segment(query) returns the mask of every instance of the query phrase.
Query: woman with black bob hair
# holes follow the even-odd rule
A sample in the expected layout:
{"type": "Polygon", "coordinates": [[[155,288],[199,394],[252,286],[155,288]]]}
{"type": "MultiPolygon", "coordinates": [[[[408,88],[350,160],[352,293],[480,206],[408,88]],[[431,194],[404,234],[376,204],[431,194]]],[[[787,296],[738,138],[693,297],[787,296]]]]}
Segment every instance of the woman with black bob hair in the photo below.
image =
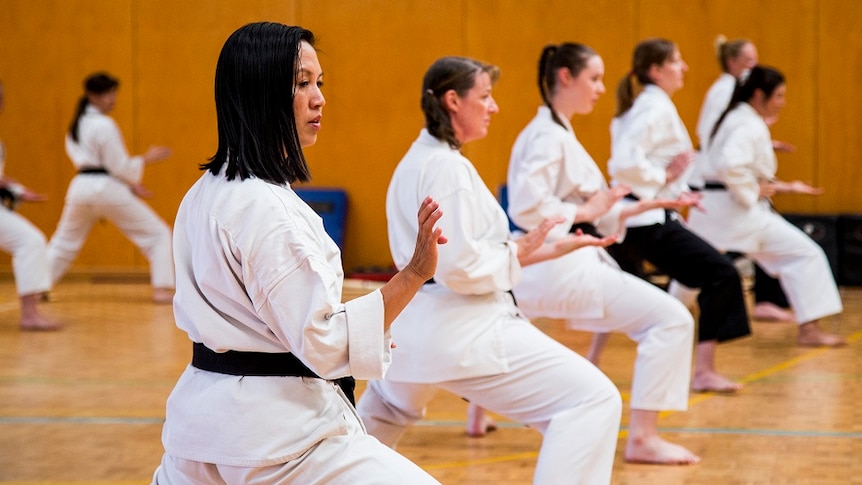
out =
{"type": "Polygon", "coordinates": [[[152,482],[156,484],[260,484],[285,483],[373,484],[439,483],[413,463],[368,436],[353,406],[353,376],[363,379],[382,378],[391,360],[389,325],[435,270],[438,244],[446,242],[436,224],[442,214],[436,202],[426,197],[418,209],[418,232],[411,261],[382,288],[344,304],[342,298],[343,273],[338,245],[325,233],[321,218],[293,192],[290,183],[308,180],[309,174],[302,149],[315,144],[325,102],[321,90],[323,73],[316,54],[313,34],[304,28],[273,23],[253,23],[240,28],[227,39],[217,63],[215,86],[219,145],[215,157],[201,167],[205,172],[184,197],[176,218],[174,247],[177,266],[177,292],[174,304],[176,323],[193,341],[193,357],[168,399],[163,435],[165,454],[152,482]]]}
{"type": "Polygon", "coordinates": [[[799,327],[798,344],[804,346],[839,346],[845,343],[843,339],[819,329],[818,319],[843,312],[842,302],[826,257],[821,247],[808,236],[773,210],[770,199],[774,194],[797,194],[818,195],[823,191],[800,181],[786,182],[776,179],[777,162],[766,119],[776,119],[785,103],[786,86],[784,77],[778,70],[763,66],[755,66],[746,80],[737,87],[729,104],[718,120],[712,132],[702,170],[706,181],[702,202],[706,211],[689,214],[690,229],[720,250],[743,253],[759,265],[771,276],[777,277],[789,301],[799,327]]]}

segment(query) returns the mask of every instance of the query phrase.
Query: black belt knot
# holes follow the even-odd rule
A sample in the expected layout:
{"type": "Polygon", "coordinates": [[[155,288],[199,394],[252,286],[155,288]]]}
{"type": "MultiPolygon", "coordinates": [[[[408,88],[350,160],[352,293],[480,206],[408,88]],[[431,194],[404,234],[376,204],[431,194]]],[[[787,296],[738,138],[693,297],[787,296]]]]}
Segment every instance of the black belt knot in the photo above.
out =
{"type": "MultiPolygon", "coordinates": [[[[320,378],[299,359],[291,352],[275,353],[236,351],[232,350],[225,352],[215,352],[201,343],[193,342],[192,366],[202,370],[236,376],[288,376],[320,378]]],[[[342,390],[355,407],[354,391],[355,387],[355,379],[349,376],[333,380],[342,390]]]]}

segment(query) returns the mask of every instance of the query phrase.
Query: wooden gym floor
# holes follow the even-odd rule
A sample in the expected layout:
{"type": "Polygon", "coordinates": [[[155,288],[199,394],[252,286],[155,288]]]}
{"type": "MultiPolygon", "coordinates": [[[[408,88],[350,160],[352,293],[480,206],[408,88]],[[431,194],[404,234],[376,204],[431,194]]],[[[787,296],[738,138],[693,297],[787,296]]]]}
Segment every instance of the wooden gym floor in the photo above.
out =
{"type": "MultiPolygon", "coordinates": [[[[17,302],[11,278],[0,280],[0,485],[146,485],[162,454],[160,436],[166,398],[190,357],[189,339],[174,326],[171,306],[150,303],[150,290],[143,276],[120,278],[70,278],[58,285],[44,311],[65,321],[66,329],[56,333],[20,333],[17,302]]],[[[659,421],[664,435],[703,455],[703,464],[686,467],[625,464],[621,456],[627,428],[627,408],[623,413],[613,484],[862,484],[862,288],[843,288],[845,313],[824,323],[847,338],[851,344],[842,349],[805,349],[795,346],[795,325],[753,322],[754,335],[719,347],[718,368],[747,386],[737,395],[692,394],[688,411],[664,414],[659,421]]],[[[463,431],[466,403],[443,392],[432,402],[426,419],[409,430],[398,449],[445,484],[529,484],[540,443],[540,433],[499,418],[500,429],[483,438],[467,438],[463,431]]],[[[626,402],[635,347],[625,336],[613,335],[601,366],[619,387],[626,402]]],[[[560,321],[538,320],[537,326],[582,354],[588,348],[589,334],[564,330],[560,321]]],[[[367,291],[361,285],[349,285],[346,298],[367,291]]]]}

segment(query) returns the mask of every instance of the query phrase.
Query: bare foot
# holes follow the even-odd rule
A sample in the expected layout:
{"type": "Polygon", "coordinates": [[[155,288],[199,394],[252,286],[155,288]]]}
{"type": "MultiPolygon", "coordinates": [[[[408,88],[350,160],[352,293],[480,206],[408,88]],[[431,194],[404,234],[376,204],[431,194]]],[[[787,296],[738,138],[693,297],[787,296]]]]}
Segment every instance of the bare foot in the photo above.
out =
{"type": "Polygon", "coordinates": [[[469,437],[483,437],[489,432],[496,430],[497,428],[496,424],[493,419],[488,416],[483,408],[473,404],[468,405],[466,432],[469,437]]]}
{"type": "Polygon", "coordinates": [[[20,327],[22,331],[55,331],[63,328],[63,324],[42,315],[34,315],[22,319],[20,323],[20,327]]]}
{"type": "Polygon", "coordinates": [[[799,326],[799,332],[797,341],[799,346],[808,347],[838,347],[846,345],[846,341],[839,336],[828,333],[820,329],[816,322],[809,322],[799,326]]]}
{"type": "Polygon", "coordinates": [[[735,393],[743,388],[742,384],[735,383],[723,376],[713,371],[705,371],[703,372],[696,372],[692,384],[692,391],[698,392],[735,393]]]}
{"type": "Polygon", "coordinates": [[[160,304],[172,304],[174,295],[174,290],[169,288],[154,288],[152,296],[153,302],[160,304]]]}
{"type": "Polygon", "coordinates": [[[756,320],[775,322],[793,322],[796,320],[793,312],[787,309],[782,308],[770,302],[761,302],[757,303],[752,313],[752,318],[756,320]]]}
{"type": "Polygon", "coordinates": [[[637,438],[630,435],[626,445],[625,456],[626,461],[632,463],[675,465],[689,465],[701,463],[701,458],[682,446],[674,444],[664,440],[658,436],[652,436],[645,438],[637,438]]]}

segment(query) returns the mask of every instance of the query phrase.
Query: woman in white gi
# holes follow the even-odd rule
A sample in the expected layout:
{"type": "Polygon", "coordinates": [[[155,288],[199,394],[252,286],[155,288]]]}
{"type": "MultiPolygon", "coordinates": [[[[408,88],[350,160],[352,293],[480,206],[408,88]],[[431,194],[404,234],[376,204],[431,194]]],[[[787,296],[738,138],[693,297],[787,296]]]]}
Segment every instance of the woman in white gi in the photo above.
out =
{"type": "Polygon", "coordinates": [[[777,163],[766,118],[776,119],[785,102],[786,86],[783,74],[769,67],[756,66],[734,94],[729,106],[718,120],[709,143],[703,169],[705,180],[702,203],[705,211],[689,214],[690,229],[721,250],[743,253],[765,269],[769,274],[778,278],[787,296],[799,324],[798,344],[805,346],[836,346],[844,344],[844,339],[819,329],[818,319],[842,312],[842,303],[827,259],[821,247],[808,236],[773,210],[770,201],[771,195],[784,193],[819,194],[820,190],[799,181],[785,182],[775,179],[777,163]]]}
{"type": "Polygon", "coordinates": [[[730,101],[738,80],[742,80],[758,62],[758,52],[755,45],[747,39],[737,39],[729,41],[723,36],[719,36],[716,40],[716,53],[722,72],[706,93],[699,115],[696,131],[701,148],[705,149],[715,123],[727,107],[730,101]]]}
{"type": "Polygon", "coordinates": [[[441,388],[478,405],[535,428],[544,436],[534,475],[535,484],[606,484],[610,481],[621,411],[619,391],[595,366],[537,329],[521,314],[510,292],[520,277],[522,266],[554,258],[586,244],[606,245],[616,239],[573,234],[545,244],[546,233],[560,220],[547,220],[518,241],[510,240],[506,215],[473,166],[459,151],[466,143],[486,137],[491,116],[499,111],[490,91],[499,74],[498,68],[461,57],[444,57],[434,62],[424,76],[421,99],[426,125],[396,169],[387,192],[387,216],[390,246],[397,268],[409,262],[409,241],[416,238],[416,221],[407,215],[419,208],[423,193],[433,196],[447,216],[439,222],[449,241],[441,250],[435,277],[424,286],[391,328],[394,342],[393,364],[385,380],[370,381],[357,407],[370,433],[394,448],[407,427],[423,417],[427,404],[441,388]]]}
{"type": "MultiPolygon", "coordinates": [[[[707,144],[716,122],[728,105],[738,81],[743,80],[758,62],[758,53],[755,45],[747,39],[739,39],[729,40],[721,34],[716,39],[716,55],[722,72],[718,79],[713,83],[707,92],[698,118],[697,131],[702,156],[705,156],[707,144]]],[[[769,276],[760,266],[755,263],[755,272],[754,287],[755,305],[751,313],[752,318],[760,320],[793,321],[795,316],[788,309],[790,305],[777,280],[769,276]]],[[[777,151],[793,152],[795,148],[789,143],[773,140],[773,146],[777,151]]],[[[693,185],[702,186],[702,174],[699,169],[693,185]]]]}
{"type": "Polygon", "coordinates": [[[342,304],[343,271],[338,246],[325,232],[321,218],[295,194],[290,184],[311,178],[302,150],[316,142],[325,101],[321,92],[322,74],[311,31],[275,23],[253,23],[240,28],[227,39],[217,62],[215,92],[219,142],[216,154],[202,168],[207,172],[192,186],[179,207],[174,236],[178,285],[173,307],[177,324],[194,341],[192,364],[186,368],[168,399],[162,440],[166,451],[152,482],[159,485],[190,484],[268,485],[273,484],[426,484],[439,483],[413,463],[366,434],[352,403],[351,375],[364,379],[381,378],[391,360],[388,326],[434,271],[438,244],[446,241],[434,226],[441,215],[437,203],[427,197],[417,208],[419,232],[414,234],[415,252],[402,271],[379,290],[342,304]]]}
{"type": "MultiPolygon", "coordinates": [[[[627,461],[675,464],[697,463],[700,458],[683,447],[664,441],[657,432],[658,413],[663,410],[685,410],[687,406],[694,324],[692,316],[682,303],[648,282],[622,271],[603,248],[587,247],[558,258],[523,268],[521,281],[513,288],[518,304],[527,316],[565,319],[573,329],[597,332],[623,332],[638,342],[631,399],[631,415],[625,457],[627,461]]],[[[599,168],[577,139],[569,120],[576,114],[589,114],[605,89],[603,82],[604,65],[601,57],[589,47],[579,44],[565,43],[545,47],[540,58],[538,72],[540,94],[545,104],[518,137],[513,148],[508,171],[508,212],[513,221],[524,230],[538,227],[544,218],[557,217],[565,221],[549,231],[548,240],[560,239],[580,228],[585,232],[612,234],[623,233],[623,218],[656,207],[681,207],[685,201],[646,201],[625,206],[615,203],[629,191],[623,184],[609,189],[599,168]]]]}
{"type": "Polygon", "coordinates": [[[81,249],[94,223],[101,218],[109,220],[142,251],[149,261],[154,302],[171,303],[175,282],[171,251],[171,232],[169,226],[140,198],[151,195],[141,184],[144,165],[166,159],[171,153],[169,148],[157,146],[150,147],[143,155],[130,157],[117,124],[108,116],[115,107],[119,82],[107,73],[97,73],[87,77],[84,83],[85,93],[80,100],[66,137],[66,152],[78,172],[69,185],[62,214],[56,230],[49,241],[48,252],[52,275],[52,284],[56,284],[66,272],[81,249]]]}
{"type": "MultiPolygon", "coordinates": [[[[39,312],[38,305],[42,294],[49,290],[51,285],[45,237],[41,231],[28,220],[13,210],[19,201],[41,201],[45,198],[4,175],[5,161],[5,145],[0,140],[0,196],[2,200],[0,207],[0,249],[12,255],[12,265],[21,312],[20,325],[21,330],[36,331],[61,329],[62,325],[53,319],[39,312]]],[[[0,81],[0,113],[3,109],[5,102],[3,85],[0,81]]]]}
{"type": "MultiPolygon", "coordinates": [[[[682,87],[684,75],[688,68],[674,43],[665,39],[649,39],[639,43],[634,50],[631,72],[621,80],[617,93],[617,111],[611,125],[612,147],[608,168],[614,185],[624,184],[631,188],[631,194],[622,203],[650,200],[675,199],[688,190],[687,179],[695,156],[689,135],[671,99],[671,95],[682,87]],[[633,90],[635,80],[643,90],[636,95],[633,90]]],[[[745,336],[750,332],[740,279],[735,267],[713,247],[686,229],[675,210],[652,209],[626,219],[627,233],[619,248],[649,262],[688,288],[699,289],[698,301],[700,308],[698,339],[692,388],[697,391],[733,392],[741,387],[717,372],[714,363],[717,343],[745,336]]]]}

